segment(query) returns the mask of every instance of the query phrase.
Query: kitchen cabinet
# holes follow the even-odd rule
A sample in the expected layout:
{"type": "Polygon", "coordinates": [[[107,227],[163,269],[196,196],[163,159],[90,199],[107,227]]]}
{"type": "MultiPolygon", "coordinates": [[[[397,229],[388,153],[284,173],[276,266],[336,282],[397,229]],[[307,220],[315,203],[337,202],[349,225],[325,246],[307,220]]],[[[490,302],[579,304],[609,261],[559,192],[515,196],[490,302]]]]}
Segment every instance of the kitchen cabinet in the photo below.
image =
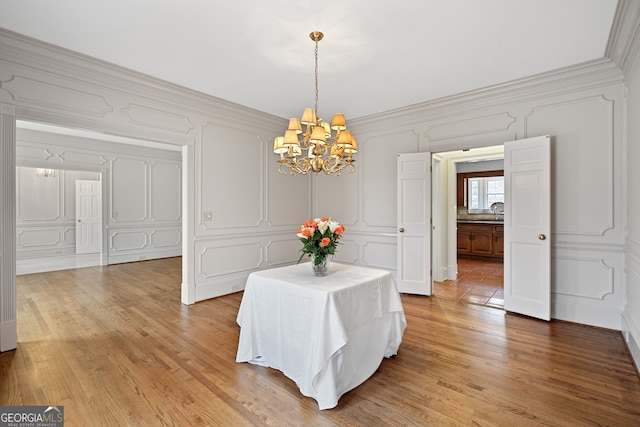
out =
{"type": "Polygon", "coordinates": [[[492,249],[493,256],[502,257],[504,256],[504,238],[503,225],[493,226],[493,251],[492,249]]]}
{"type": "Polygon", "coordinates": [[[464,256],[482,257],[493,258],[502,258],[504,250],[503,226],[490,223],[474,222],[461,223],[459,222],[457,226],[457,254],[464,256]]]}

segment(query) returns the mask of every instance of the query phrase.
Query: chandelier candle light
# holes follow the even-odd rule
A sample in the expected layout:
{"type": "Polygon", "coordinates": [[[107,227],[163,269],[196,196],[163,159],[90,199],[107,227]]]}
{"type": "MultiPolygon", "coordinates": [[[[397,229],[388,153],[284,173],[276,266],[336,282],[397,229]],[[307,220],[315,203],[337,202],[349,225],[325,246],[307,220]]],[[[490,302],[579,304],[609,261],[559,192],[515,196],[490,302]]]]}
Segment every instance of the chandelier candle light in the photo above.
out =
{"type": "Polygon", "coordinates": [[[344,114],[335,114],[331,123],[325,122],[318,116],[318,43],[324,36],[322,32],[316,31],[310,33],[310,37],[315,43],[315,108],[305,108],[301,119],[291,118],[284,136],[276,137],[274,143],[274,153],[280,155],[278,172],[285,174],[307,174],[312,171],[318,174],[321,170],[327,174],[334,174],[339,175],[345,167],[350,166],[352,174],[356,169],[354,163],[353,154],[357,153],[357,141],[347,129],[344,114]],[[307,155],[303,155],[303,151],[307,151],[307,155]]]}

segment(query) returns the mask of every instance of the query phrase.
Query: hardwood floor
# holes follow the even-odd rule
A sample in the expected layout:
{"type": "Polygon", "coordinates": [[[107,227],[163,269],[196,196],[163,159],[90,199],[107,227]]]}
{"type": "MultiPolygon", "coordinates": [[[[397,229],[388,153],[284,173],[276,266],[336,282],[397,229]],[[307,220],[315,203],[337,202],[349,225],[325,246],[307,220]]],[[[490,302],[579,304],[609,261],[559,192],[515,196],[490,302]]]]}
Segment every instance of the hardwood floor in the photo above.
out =
{"type": "Polygon", "coordinates": [[[180,304],[181,258],[24,275],[17,277],[18,319],[18,350],[0,354],[0,405],[64,405],[66,426],[136,426],[245,425],[340,426],[423,425],[574,426],[591,425],[640,426],[640,380],[619,332],[556,321],[544,322],[505,313],[501,310],[437,298],[402,295],[408,326],[397,356],[383,361],[378,371],[365,383],[343,396],[335,409],[319,411],[315,400],[302,396],[295,384],[276,370],[235,362],[239,330],[235,320],[242,292],[188,306],[180,304]]]}

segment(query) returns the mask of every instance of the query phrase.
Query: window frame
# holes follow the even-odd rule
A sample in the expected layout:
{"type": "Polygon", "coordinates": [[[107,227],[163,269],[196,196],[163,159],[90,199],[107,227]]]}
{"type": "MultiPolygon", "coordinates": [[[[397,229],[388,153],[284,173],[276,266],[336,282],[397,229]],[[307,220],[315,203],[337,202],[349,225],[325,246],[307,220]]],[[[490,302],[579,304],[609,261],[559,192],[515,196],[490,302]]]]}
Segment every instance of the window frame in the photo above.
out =
{"type": "MultiPolygon", "coordinates": [[[[487,178],[499,176],[504,176],[504,170],[497,170],[493,171],[483,171],[477,172],[457,173],[457,193],[456,195],[457,207],[463,207],[468,209],[468,178],[487,178]]],[[[469,211],[470,214],[492,213],[489,208],[485,211],[481,211],[477,210],[469,211]]]]}
{"type": "Polygon", "coordinates": [[[502,178],[502,183],[504,183],[504,177],[494,176],[484,176],[482,177],[476,177],[468,178],[468,188],[472,187],[474,182],[478,182],[478,207],[471,207],[471,199],[472,195],[470,190],[467,196],[468,213],[473,214],[494,213],[491,209],[491,204],[488,199],[490,194],[502,194],[503,198],[502,202],[504,202],[504,191],[501,193],[489,193],[489,182],[502,178]]]}

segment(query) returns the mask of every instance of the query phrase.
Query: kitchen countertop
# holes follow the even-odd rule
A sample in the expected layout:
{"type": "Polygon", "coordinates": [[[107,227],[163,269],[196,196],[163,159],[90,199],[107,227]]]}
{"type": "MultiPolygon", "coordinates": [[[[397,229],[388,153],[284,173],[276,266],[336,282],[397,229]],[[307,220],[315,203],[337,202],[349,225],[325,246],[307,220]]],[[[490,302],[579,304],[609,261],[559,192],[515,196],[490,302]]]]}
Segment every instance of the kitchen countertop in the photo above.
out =
{"type": "Polygon", "coordinates": [[[499,220],[457,220],[457,223],[462,224],[482,224],[499,225],[503,225],[505,221],[499,220]]]}

